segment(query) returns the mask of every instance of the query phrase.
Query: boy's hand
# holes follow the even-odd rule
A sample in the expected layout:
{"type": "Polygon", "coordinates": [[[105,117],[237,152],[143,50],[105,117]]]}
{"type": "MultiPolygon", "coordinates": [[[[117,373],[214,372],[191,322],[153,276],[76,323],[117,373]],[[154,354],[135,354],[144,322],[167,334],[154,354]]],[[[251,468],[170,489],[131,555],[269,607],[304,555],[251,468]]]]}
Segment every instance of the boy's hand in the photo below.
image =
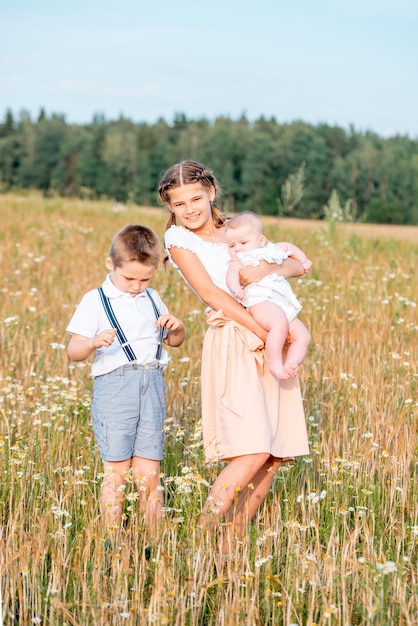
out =
{"type": "Polygon", "coordinates": [[[183,322],[174,316],[170,314],[166,314],[159,317],[157,321],[157,328],[165,328],[169,331],[167,335],[163,340],[165,344],[170,345],[168,346],[176,347],[182,344],[184,340],[186,332],[183,322]]]}
{"type": "Polygon", "coordinates": [[[97,349],[101,347],[106,347],[110,346],[113,342],[115,338],[116,334],[116,329],[112,328],[101,332],[92,339],[94,348],[97,349]]]}
{"type": "Polygon", "coordinates": [[[170,314],[166,314],[159,317],[157,321],[157,327],[164,327],[172,331],[176,331],[184,327],[183,322],[174,316],[170,314]]]}

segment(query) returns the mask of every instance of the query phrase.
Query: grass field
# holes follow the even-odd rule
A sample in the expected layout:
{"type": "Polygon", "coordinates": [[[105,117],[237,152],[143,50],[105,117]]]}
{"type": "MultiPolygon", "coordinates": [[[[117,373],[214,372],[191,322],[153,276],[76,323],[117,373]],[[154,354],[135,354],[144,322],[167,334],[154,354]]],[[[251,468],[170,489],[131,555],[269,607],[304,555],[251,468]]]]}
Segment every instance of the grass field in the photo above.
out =
{"type": "Polygon", "coordinates": [[[314,338],[300,374],[312,454],[282,467],[249,533],[229,563],[221,564],[213,538],[199,535],[195,524],[216,469],[205,466],[200,436],[199,356],[205,325],[202,305],[171,269],[158,269],[153,282],[174,314],[185,320],[189,334],[183,347],[172,351],[166,378],[168,409],[166,458],[162,465],[166,508],[159,541],[149,562],[145,558],[146,531],[128,484],[121,547],[110,556],[105,551],[98,521],[98,497],[102,468],[90,425],[90,365],[69,363],[65,351],[67,325],[75,306],[86,291],[100,285],[105,275],[104,261],[114,232],[127,223],[143,222],[163,234],[165,219],[164,211],[99,202],[53,199],[32,195],[0,195],[0,250],[2,277],[0,308],[0,446],[0,547],[2,614],[4,624],[83,625],[149,624],[190,625],[340,625],[411,626],[418,623],[417,374],[417,294],[418,228],[335,224],[268,218],[264,221],[270,238],[293,241],[315,262],[309,275],[291,282],[304,307],[301,316],[314,338]]]}

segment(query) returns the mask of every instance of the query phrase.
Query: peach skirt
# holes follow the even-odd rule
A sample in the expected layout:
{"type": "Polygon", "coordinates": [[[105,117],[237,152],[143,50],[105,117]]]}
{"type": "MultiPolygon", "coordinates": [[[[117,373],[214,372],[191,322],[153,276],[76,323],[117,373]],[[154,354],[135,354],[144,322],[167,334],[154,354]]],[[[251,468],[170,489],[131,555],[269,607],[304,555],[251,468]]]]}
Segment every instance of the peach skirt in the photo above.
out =
{"type": "Polygon", "coordinates": [[[277,458],[286,458],[309,454],[309,448],[299,380],[294,378],[278,383],[270,373],[265,361],[263,344],[259,338],[244,327],[231,320],[226,321],[221,310],[207,318],[210,325],[206,333],[203,346],[201,380],[202,402],[202,426],[206,461],[211,462],[254,453],[267,452],[277,458]]]}

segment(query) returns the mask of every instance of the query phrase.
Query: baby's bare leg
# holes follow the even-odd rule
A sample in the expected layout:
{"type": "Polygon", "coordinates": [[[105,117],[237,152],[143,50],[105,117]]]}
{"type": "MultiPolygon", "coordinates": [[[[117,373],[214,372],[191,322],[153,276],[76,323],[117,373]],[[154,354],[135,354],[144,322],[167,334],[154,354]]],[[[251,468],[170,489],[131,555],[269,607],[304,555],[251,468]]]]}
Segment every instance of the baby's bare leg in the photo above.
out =
{"type": "Polygon", "coordinates": [[[295,377],[298,372],[298,367],[302,362],[306,356],[311,339],[311,335],[302,322],[298,319],[294,319],[289,325],[289,338],[290,342],[284,364],[284,368],[290,377],[295,377]]]}
{"type": "Polygon", "coordinates": [[[266,342],[266,355],[269,368],[272,374],[278,379],[285,379],[289,378],[289,374],[287,373],[283,364],[283,347],[289,332],[289,324],[286,315],[279,305],[270,301],[266,301],[252,306],[249,310],[258,324],[268,331],[266,342]]]}

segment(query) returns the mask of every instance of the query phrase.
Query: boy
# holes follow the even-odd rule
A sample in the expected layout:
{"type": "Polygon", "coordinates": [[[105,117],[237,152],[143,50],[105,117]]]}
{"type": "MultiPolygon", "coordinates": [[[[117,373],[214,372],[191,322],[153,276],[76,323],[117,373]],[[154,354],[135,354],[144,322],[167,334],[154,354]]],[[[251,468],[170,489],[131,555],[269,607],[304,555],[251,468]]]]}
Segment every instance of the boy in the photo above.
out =
{"type": "Polygon", "coordinates": [[[160,484],[160,461],[163,457],[165,410],[165,389],[163,374],[169,360],[160,342],[172,347],[181,346],[185,337],[185,327],[181,321],[169,313],[157,292],[147,287],[160,261],[160,243],[154,230],[142,225],[127,225],[115,235],[105,264],[110,272],[100,290],[95,289],[84,295],[67,328],[71,336],[68,346],[68,355],[72,361],[85,361],[95,352],[92,373],[94,380],[92,411],[93,429],[104,465],[104,479],[100,494],[100,507],[108,530],[115,531],[119,528],[122,515],[123,492],[128,472],[132,474],[132,479],[138,492],[140,508],[145,514],[145,521],[152,535],[162,516],[162,500],[160,484]]]}

